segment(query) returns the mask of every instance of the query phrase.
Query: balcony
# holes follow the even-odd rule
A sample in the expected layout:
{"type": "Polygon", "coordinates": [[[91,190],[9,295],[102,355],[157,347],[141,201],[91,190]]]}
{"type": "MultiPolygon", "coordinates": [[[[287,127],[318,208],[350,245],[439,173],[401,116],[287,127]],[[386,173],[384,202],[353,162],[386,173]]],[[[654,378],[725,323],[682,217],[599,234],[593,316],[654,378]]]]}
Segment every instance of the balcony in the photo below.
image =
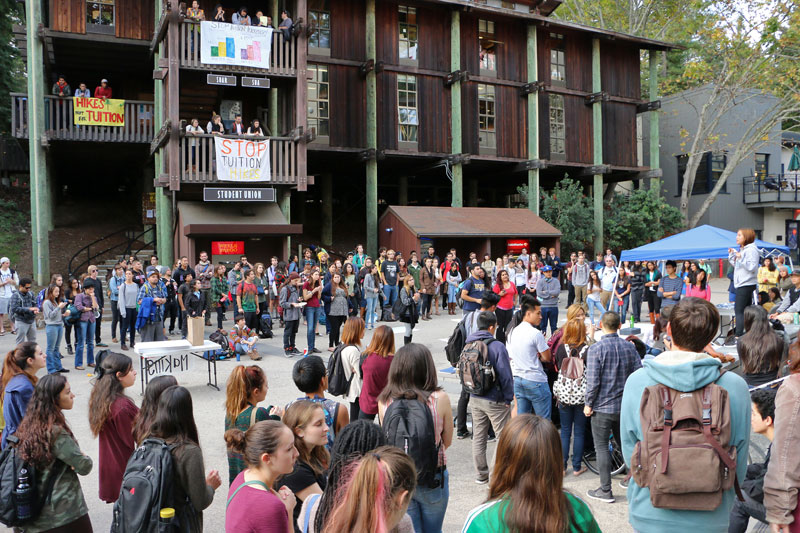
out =
{"type": "MultiPolygon", "coordinates": [[[[125,100],[125,121],[123,126],[76,126],[73,120],[73,98],[62,98],[54,96],[44,96],[45,134],[48,140],[111,142],[140,143],[151,143],[154,133],[153,113],[154,109],[153,102],[130,100],[125,100]]],[[[27,94],[12,93],[11,117],[11,133],[14,138],[28,138],[29,104],[27,94]]]]}
{"type": "Polygon", "coordinates": [[[800,171],[781,174],[770,174],[766,176],[752,176],[743,178],[743,203],[750,207],[800,207],[800,171]]]}
{"type": "MultiPolygon", "coordinates": [[[[181,138],[181,182],[189,184],[220,184],[241,185],[241,183],[218,181],[216,173],[214,135],[201,134],[196,136],[192,135],[181,138]],[[196,142],[194,164],[191,163],[191,146],[196,142]]],[[[298,170],[298,151],[299,145],[289,137],[270,137],[270,158],[271,180],[267,182],[258,182],[253,184],[258,186],[281,185],[297,185],[299,181],[298,170]]],[[[253,139],[266,139],[261,137],[249,137],[253,139]]]]}
{"type": "Polygon", "coordinates": [[[217,72],[225,72],[290,77],[294,77],[296,73],[296,39],[292,37],[290,42],[286,42],[281,32],[277,31],[273,32],[273,39],[270,57],[270,69],[239,66],[203,64],[200,59],[201,55],[200,24],[184,21],[180,26],[180,42],[179,51],[181,68],[217,72]]]}

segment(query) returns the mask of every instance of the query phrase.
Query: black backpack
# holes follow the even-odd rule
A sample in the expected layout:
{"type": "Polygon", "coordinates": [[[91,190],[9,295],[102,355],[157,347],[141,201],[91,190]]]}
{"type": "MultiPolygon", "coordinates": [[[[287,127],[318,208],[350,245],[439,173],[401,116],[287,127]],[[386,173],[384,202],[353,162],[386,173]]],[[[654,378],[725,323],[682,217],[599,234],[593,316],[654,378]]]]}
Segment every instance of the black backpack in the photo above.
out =
{"type": "Polygon", "coordinates": [[[459,363],[460,357],[466,342],[467,335],[466,326],[466,320],[472,316],[470,314],[459,322],[456,326],[447,342],[445,348],[445,352],[448,360],[453,367],[457,367],[459,363]]]}
{"type": "Polygon", "coordinates": [[[37,518],[40,514],[43,507],[51,495],[55,481],[59,476],[66,465],[61,461],[57,459],[52,467],[53,471],[40,494],[37,489],[37,477],[39,473],[33,466],[25,462],[17,453],[16,446],[20,441],[12,435],[7,437],[8,445],[0,454],[0,523],[10,527],[20,527],[37,518]],[[14,492],[19,482],[19,474],[23,468],[27,471],[28,482],[32,492],[31,501],[34,503],[30,512],[30,517],[25,520],[19,519],[14,492]]]}
{"type": "Polygon", "coordinates": [[[260,338],[272,338],[273,336],[272,328],[273,324],[272,319],[269,313],[263,313],[260,318],[260,338]]]}
{"type": "Polygon", "coordinates": [[[345,348],[353,345],[341,343],[335,349],[328,362],[327,372],[328,380],[328,392],[333,395],[338,396],[347,394],[349,390],[350,384],[355,374],[353,372],[348,380],[345,378],[344,369],[344,364],[342,360],[342,353],[345,348]]]}
{"type": "Polygon", "coordinates": [[[496,378],[494,369],[490,361],[488,350],[488,346],[497,339],[492,338],[485,340],[477,340],[466,344],[460,356],[458,364],[460,379],[464,391],[468,392],[477,396],[484,396],[490,392],[496,385],[496,378]]]}
{"type": "Polygon", "coordinates": [[[385,412],[382,425],[387,440],[386,444],[398,447],[413,459],[416,467],[418,483],[423,487],[434,488],[441,486],[442,482],[438,465],[438,456],[439,448],[436,444],[434,422],[430,408],[416,397],[394,399],[385,412]]]}
{"type": "MultiPolygon", "coordinates": [[[[126,466],[119,497],[113,507],[113,520],[110,533],[159,533],[159,509],[170,507],[174,509],[173,494],[173,487],[176,477],[173,464],[172,451],[175,445],[170,446],[160,438],[147,438],[140,446],[135,449],[126,466]]],[[[185,530],[182,526],[181,517],[176,515],[173,521],[175,531],[185,530]]],[[[192,505],[187,501],[188,507],[192,505]]]]}

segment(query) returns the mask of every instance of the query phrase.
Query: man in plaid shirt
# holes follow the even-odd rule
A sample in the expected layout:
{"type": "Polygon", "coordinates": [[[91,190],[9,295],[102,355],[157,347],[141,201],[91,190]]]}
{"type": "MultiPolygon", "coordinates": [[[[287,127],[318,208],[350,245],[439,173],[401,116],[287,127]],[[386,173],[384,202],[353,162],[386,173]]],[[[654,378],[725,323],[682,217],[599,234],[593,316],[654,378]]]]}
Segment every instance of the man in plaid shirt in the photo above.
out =
{"type": "Polygon", "coordinates": [[[605,312],[601,318],[603,335],[602,339],[588,349],[586,370],[587,386],[584,413],[587,417],[592,417],[591,423],[598,468],[600,472],[601,484],[600,488],[588,492],[589,497],[608,503],[615,502],[611,488],[611,459],[609,449],[609,439],[613,436],[617,450],[621,450],[620,418],[622,398],[625,382],[632,373],[642,367],[641,359],[633,344],[619,337],[620,317],[616,312],[605,312]]]}

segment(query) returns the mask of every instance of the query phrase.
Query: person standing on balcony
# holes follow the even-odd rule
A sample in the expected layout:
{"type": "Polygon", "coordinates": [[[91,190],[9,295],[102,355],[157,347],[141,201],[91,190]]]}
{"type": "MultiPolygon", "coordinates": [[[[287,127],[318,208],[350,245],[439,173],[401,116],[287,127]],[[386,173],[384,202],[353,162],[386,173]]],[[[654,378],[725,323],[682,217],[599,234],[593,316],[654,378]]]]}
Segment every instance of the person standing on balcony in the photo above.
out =
{"type": "Polygon", "coordinates": [[[232,126],[232,133],[236,135],[243,135],[245,132],[241,114],[237,114],[235,117],[234,122],[232,126]]]}
{"type": "Polygon", "coordinates": [[[214,10],[215,12],[213,20],[216,22],[226,22],[225,19],[225,11],[223,5],[219,3],[215,6],[214,10]]]}
{"type": "Polygon", "coordinates": [[[280,15],[281,19],[279,26],[279,30],[283,33],[284,39],[289,40],[291,35],[291,32],[293,28],[293,22],[289,15],[288,10],[283,10],[280,15]]]}
{"type": "Polygon", "coordinates": [[[108,80],[104,78],[101,82],[100,86],[96,87],[94,93],[94,97],[97,98],[107,99],[112,98],[112,88],[108,84],[108,80]]]}
{"type": "Polygon", "coordinates": [[[252,25],[251,19],[248,13],[248,7],[242,6],[237,12],[233,14],[232,19],[232,24],[244,25],[248,26],[252,25]]]}
{"type": "Polygon", "coordinates": [[[74,96],[77,97],[83,97],[90,98],[91,96],[91,91],[87,88],[85,83],[80,83],[79,88],[75,90],[74,96]]]}
{"type": "Polygon", "coordinates": [[[64,74],[58,76],[58,80],[52,87],[52,95],[59,97],[69,97],[72,95],[72,91],[70,85],[66,82],[64,74]]]}
{"type": "Polygon", "coordinates": [[[197,172],[197,167],[196,155],[197,151],[197,143],[196,136],[204,133],[203,129],[199,126],[199,121],[197,118],[193,118],[190,124],[186,126],[186,135],[192,137],[189,142],[190,150],[190,168],[187,166],[187,172],[197,172]]]}
{"type": "Polygon", "coordinates": [[[206,129],[207,133],[214,135],[222,135],[225,133],[224,126],[222,122],[221,116],[212,111],[212,116],[211,121],[207,124],[206,129]]]}
{"type": "Polygon", "coordinates": [[[247,136],[266,136],[264,130],[260,124],[260,121],[257,119],[253,119],[250,125],[247,130],[247,136]]]}
{"type": "Polygon", "coordinates": [[[101,341],[101,330],[100,325],[102,321],[104,301],[102,281],[97,278],[98,272],[96,265],[90,265],[88,269],[88,277],[84,280],[83,285],[84,291],[89,287],[94,287],[94,294],[99,305],[98,313],[95,313],[95,328],[94,332],[95,338],[95,346],[100,347],[107,347],[109,346],[101,341]]]}
{"type": "Polygon", "coordinates": [[[205,17],[204,10],[199,8],[199,4],[197,0],[193,0],[191,8],[187,9],[186,18],[192,21],[198,22],[205,21],[205,17]]]}

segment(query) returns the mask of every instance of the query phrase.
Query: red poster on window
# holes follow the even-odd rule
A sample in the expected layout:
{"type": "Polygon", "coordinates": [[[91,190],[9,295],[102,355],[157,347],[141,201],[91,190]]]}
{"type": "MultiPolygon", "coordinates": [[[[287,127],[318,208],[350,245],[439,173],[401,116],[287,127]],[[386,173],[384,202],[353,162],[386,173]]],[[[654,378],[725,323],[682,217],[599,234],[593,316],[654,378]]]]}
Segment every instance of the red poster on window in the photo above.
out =
{"type": "Polygon", "coordinates": [[[507,253],[512,254],[520,254],[523,248],[530,250],[529,240],[519,239],[507,239],[507,253]]]}
{"type": "Polygon", "coordinates": [[[212,241],[212,255],[245,255],[245,250],[244,241],[212,241]]]}

